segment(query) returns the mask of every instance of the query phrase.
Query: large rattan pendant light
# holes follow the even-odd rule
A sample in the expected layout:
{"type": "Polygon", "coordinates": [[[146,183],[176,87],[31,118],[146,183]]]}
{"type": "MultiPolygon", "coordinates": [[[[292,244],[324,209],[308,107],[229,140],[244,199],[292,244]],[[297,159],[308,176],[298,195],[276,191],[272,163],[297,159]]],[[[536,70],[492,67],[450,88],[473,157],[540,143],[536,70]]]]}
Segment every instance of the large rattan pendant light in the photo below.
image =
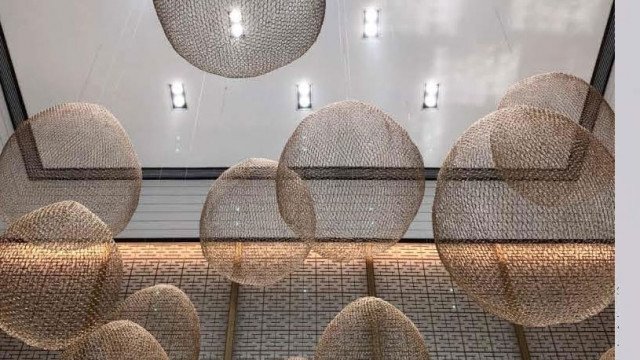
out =
{"type": "Polygon", "coordinates": [[[315,217],[310,195],[304,183],[292,172],[286,172],[286,191],[297,199],[295,203],[282,205],[284,210],[295,211],[296,216],[289,221],[281,217],[276,192],[276,174],[278,170],[277,162],[265,159],[250,159],[242,162],[223,173],[213,184],[206,199],[201,218],[200,227],[201,243],[204,254],[212,269],[236,283],[261,287],[273,284],[301,267],[310,250],[310,243],[313,239],[315,224],[315,217]]]}
{"type": "Polygon", "coordinates": [[[600,360],[615,360],[615,347],[613,347],[606,352],[600,357],[600,360]]]}
{"type": "Polygon", "coordinates": [[[487,311],[515,323],[527,326],[542,326],[578,322],[599,312],[612,302],[614,294],[614,159],[600,141],[570,119],[549,110],[526,107],[512,107],[496,111],[474,124],[459,138],[446,159],[439,174],[432,214],[435,239],[440,258],[456,283],[460,286],[487,311]]]}
{"type": "Polygon", "coordinates": [[[264,1],[242,0],[154,0],[155,8],[160,22],[169,41],[177,52],[191,64],[207,72],[230,78],[244,78],[262,75],[289,64],[305,54],[315,42],[323,25],[325,13],[325,0],[274,0],[264,1]]]}
{"type": "Polygon", "coordinates": [[[61,356],[61,360],[169,360],[169,358],[157,340],[147,331],[139,325],[130,321],[114,321],[103,326],[94,332],[79,340],[64,350],[61,356]]]}
{"type": "Polygon", "coordinates": [[[158,341],[171,360],[198,360],[200,350],[200,324],[196,308],[184,292],[172,285],[156,285],[141,290],[129,296],[121,305],[116,318],[132,321],[140,325],[152,335],[158,341]]]}
{"type": "Polygon", "coordinates": [[[595,88],[585,81],[575,76],[562,73],[556,72],[536,75],[522,80],[513,85],[504,96],[499,104],[499,108],[503,108],[520,105],[544,108],[558,112],[575,121],[594,134],[613,155],[615,151],[615,114],[607,102],[595,88]]]}
{"type": "Polygon", "coordinates": [[[35,209],[60,201],[74,200],[85,206],[107,224],[115,236],[125,228],[137,207],[141,186],[141,169],[137,156],[125,131],[114,116],[102,106],[83,103],[66,103],[51,108],[35,115],[27,121],[22,122],[6,144],[0,156],[0,214],[8,224],[35,209]]]}
{"type": "Polygon", "coordinates": [[[347,359],[352,360],[425,360],[429,359],[426,345],[419,331],[411,321],[400,311],[386,301],[373,297],[366,297],[357,300],[346,306],[329,324],[322,335],[316,349],[314,359],[321,360],[347,359]]]}
{"type": "MultiPolygon", "coordinates": [[[[403,237],[421,205],[425,189],[423,160],[419,151],[405,130],[388,115],[376,107],[356,101],[344,101],[327,106],[308,116],[296,129],[286,144],[280,159],[281,169],[290,169],[298,174],[310,187],[317,218],[316,237],[313,250],[327,258],[340,261],[364,258],[386,250],[403,237]]],[[[278,196],[281,203],[290,204],[297,201],[294,193],[289,193],[279,186],[278,196]]],[[[281,210],[285,218],[297,218],[293,207],[281,210]]]]}
{"type": "Polygon", "coordinates": [[[121,259],[108,227],[95,215],[78,203],[66,201],[50,205],[27,214],[12,224],[0,240],[0,329],[32,346],[47,349],[61,349],[105,323],[116,309],[123,271],[121,259]]]}

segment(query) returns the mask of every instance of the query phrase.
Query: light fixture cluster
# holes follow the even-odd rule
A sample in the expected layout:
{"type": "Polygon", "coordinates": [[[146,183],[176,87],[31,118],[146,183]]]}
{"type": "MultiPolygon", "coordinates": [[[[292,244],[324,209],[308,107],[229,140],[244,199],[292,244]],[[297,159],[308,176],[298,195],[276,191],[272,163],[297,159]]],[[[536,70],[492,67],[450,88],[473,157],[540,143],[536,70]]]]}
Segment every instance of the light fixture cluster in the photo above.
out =
{"type": "Polygon", "coordinates": [[[169,85],[173,109],[187,109],[187,105],[185,91],[183,84],[179,82],[175,82],[169,85]]]}
{"type": "Polygon", "coordinates": [[[439,90],[440,86],[439,82],[434,81],[430,81],[425,84],[424,93],[423,105],[423,109],[434,109],[438,107],[439,90]]]}
{"type": "Polygon", "coordinates": [[[231,25],[230,28],[230,33],[232,37],[237,39],[242,37],[244,33],[244,28],[242,24],[242,14],[239,8],[233,8],[229,13],[229,17],[231,25]]]}
{"type": "Polygon", "coordinates": [[[310,83],[304,81],[297,84],[296,89],[297,87],[297,110],[308,110],[312,108],[312,102],[311,95],[312,87],[310,83]]]}
{"type": "Polygon", "coordinates": [[[370,8],[365,9],[364,14],[364,23],[363,38],[378,38],[380,35],[380,9],[370,7],[370,8]]]}

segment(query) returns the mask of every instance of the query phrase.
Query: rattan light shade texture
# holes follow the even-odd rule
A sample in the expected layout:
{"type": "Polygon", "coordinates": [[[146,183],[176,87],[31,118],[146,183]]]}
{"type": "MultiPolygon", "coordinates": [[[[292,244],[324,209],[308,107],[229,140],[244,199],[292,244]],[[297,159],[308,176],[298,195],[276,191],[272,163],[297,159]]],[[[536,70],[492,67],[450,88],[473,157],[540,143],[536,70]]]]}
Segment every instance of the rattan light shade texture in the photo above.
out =
{"type": "Polygon", "coordinates": [[[613,347],[603,354],[600,358],[600,360],[615,360],[615,347],[613,347]]]}
{"type": "Polygon", "coordinates": [[[607,102],[595,88],[585,81],[575,76],[562,73],[555,72],[536,75],[524,79],[511,86],[500,102],[499,108],[503,108],[521,105],[543,108],[561,113],[581,125],[594,134],[611,153],[615,155],[615,113],[607,102]]]}
{"type": "Polygon", "coordinates": [[[121,304],[117,317],[120,319],[133,321],[148,331],[161,345],[171,360],[198,360],[200,350],[200,324],[196,308],[185,293],[173,285],[156,285],[138,291],[131,295],[121,304]]]}
{"type": "Polygon", "coordinates": [[[27,214],[12,224],[0,240],[0,329],[32,346],[47,349],[60,349],[106,322],[116,309],[123,271],[121,259],[108,227],[85,207],[75,202],[64,201],[50,205],[27,214]]]}
{"type": "Polygon", "coordinates": [[[578,322],[599,312],[612,302],[614,295],[614,161],[612,156],[596,138],[568,118],[548,110],[526,107],[513,107],[496,111],[471,126],[458,140],[447,157],[439,173],[432,213],[435,241],[441,260],[455,281],[485,310],[517,324],[535,327],[578,322]]]}
{"type": "Polygon", "coordinates": [[[244,78],[262,75],[289,64],[305,54],[315,42],[323,25],[325,13],[325,0],[278,0],[262,1],[240,0],[154,0],[156,12],[166,35],[175,50],[188,62],[204,71],[230,78],[244,78]],[[232,36],[230,30],[232,25],[230,16],[231,10],[239,10],[241,14],[241,24],[244,30],[242,36],[238,38],[232,36]]]}
{"type": "Polygon", "coordinates": [[[27,121],[22,122],[6,144],[0,156],[0,214],[8,224],[21,216],[40,207],[59,201],[74,200],[87,207],[108,225],[115,236],[126,227],[138,203],[142,174],[137,156],[125,131],[114,116],[102,106],[84,103],[66,103],[51,108],[35,115],[27,121]]]}
{"type": "Polygon", "coordinates": [[[366,297],[357,300],[346,306],[329,324],[322,335],[316,349],[314,359],[319,360],[347,359],[354,360],[425,360],[429,359],[426,345],[419,331],[411,321],[400,311],[386,301],[372,297],[366,297]]]}
{"type": "Polygon", "coordinates": [[[64,351],[61,356],[61,360],[169,360],[169,358],[157,340],[147,331],[139,325],[130,321],[114,321],[103,326],[94,332],[74,343],[66,349],[64,351]]]}
{"type": "Polygon", "coordinates": [[[310,250],[310,243],[313,239],[315,224],[315,217],[310,195],[304,183],[291,171],[287,177],[286,190],[298,200],[292,205],[297,211],[297,217],[288,223],[281,217],[276,192],[276,174],[278,170],[277,162],[265,159],[248,159],[224,172],[213,184],[207,196],[201,217],[200,230],[202,250],[212,269],[229,279],[240,284],[264,287],[275,283],[301,267],[310,250]]]}
{"type": "MultiPolygon", "coordinates": [[[[405,130],[388,115],[374,106],[355,101],[345,101],[332,104],[319,110],[305,118],[291,136],[281,154],[280,167],[294,171],[307,183],[312,195],[317,218],[316,237],[313,250],[327,258],[338,261],[360,259],[382,252],[400,240],[409,228],[422,202],[425,188],[424,165],[420,152],[405,130]]],[[[295,196],[279,188],[278,193],[280,203],[289,204],[297,201],[295,196]]],[[[296,218],[296,212],[282,208],[283,218],[296,218]]]]}

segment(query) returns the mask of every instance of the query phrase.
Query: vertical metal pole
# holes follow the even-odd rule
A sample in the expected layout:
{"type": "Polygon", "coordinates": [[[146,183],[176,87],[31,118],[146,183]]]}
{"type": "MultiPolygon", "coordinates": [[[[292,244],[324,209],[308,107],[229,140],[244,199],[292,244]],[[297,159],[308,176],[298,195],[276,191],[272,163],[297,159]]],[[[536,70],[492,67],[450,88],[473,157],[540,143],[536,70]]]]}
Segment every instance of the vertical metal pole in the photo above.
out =
{"type": "Polygon", "coordinates": [[[366,259],[366,267],[367,283],[368,295],[371,296],[376,297],[377,295],[375,282],[375,278],[373,260],[372,256],[367,256],[366,259]]]}
{"type": "Polygon", "coordinates": [[[525,333],[523,326],[517,324],[513,324],[515,331],[518,344],[519,347],[522,360],[531,360],[531,357],[529,352],[528,345],[526,338],[525,333]]]}
{"type": "Polygon", "coordinates": [[[237,308],[239,288],[239,284],[232,281],[231,287],[229,308],[228,315],[228,321],[226,333],[226,340],[224,354],[224,360],[232,360],[235,332],[236,322],[237,308]]]}

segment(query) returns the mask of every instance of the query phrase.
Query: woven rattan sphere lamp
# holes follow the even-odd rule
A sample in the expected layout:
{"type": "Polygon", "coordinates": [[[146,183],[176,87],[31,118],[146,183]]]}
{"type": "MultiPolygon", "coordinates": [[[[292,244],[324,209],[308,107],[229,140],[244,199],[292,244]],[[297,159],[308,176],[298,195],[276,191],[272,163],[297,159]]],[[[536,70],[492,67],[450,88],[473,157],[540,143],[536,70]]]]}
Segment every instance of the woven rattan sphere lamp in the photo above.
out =
{"type": "Polygon", "coordinates": [[[265,159],[248,159],[224,172],[213,184],[207,196],[202,213],[200,225],[201,243],[204,255],[213,269],[230,280],[240,284],[262,287],[274,284],[302,266],[309,252],[315,229],[315,217],[310,195],[304,183],[292,172],[287,172],[286,190],[297,199],[295,204],[284,204],[282,208],[295,209],[296,215],[288,221],[281,217],[276,192],[276,174],[278,170],[277,162],[265,159]]]}
{"type": "Polygon", "coordinates": [[[329,324],[322,335],[317,346],[314,359],[319,360],[345,359],[358,360],[388,360],[425,360],[429,359],[426,345],[419,331],[411,321],[400,311],[386,301],[373,297],[366,297],[357,300],[346,306],[329,324]]]}
{"type": "MultiPolygon", "coordinates": [[[[425,188],[424,167],[420,152],[405,130],[388,115],[376,107],[356,101],[344,101],[327,106],[308,116],[296,129],[286,144],[280,158],[280,167],[296,172],[308,185],[312,196],[317,218],[316,235],[313,249],[324,257],[338,261],[361,259],[386,250],[401,239],[408,229],[422,202],[425,188]]],[[[285,191],[279,180],[278,196],[281,203],[292,204],[296,202],[295,194],[285,191]]],[[[295,207],[282,208],[283,218],[296,218],[295,207]]]]}
{"type": "Polygon", "coordinates": [[[61,360],[169,360],[169,358],[157,340],[147,331],[139,325],[130,321],[114,321],[103,326],[94,332],[72,344],[64,350],[61,356],[61,360]]]}
{"type": "Polygon", "coordinates": [[[181,290],[174,286],[161,284],[146,288],[136,292],[128,297],[121,305],[116,318],[133,321],[149,332],[161,345],[171,360],[198,360],[200,350],[200,324],[196,308],[185,293],[181,290]]]}
{"type": "Polygon", "coordinates": [[[551,110],[566,116],[582,126],[593,134],[611,153],[615,155],[615,114],[610,106],[597,89],[585,81],[575,76],[562,73],[555,72],[536,75],[523,79],[512,86],[500,101],[499,108],[505,108],[513,106],[531,106],[551,110]]]}
{"type": "Polygon", "coordinates": [[[262,1],[240,0],[154,0],[155,9],[166,36],[176,52],[193,65],[207,72],[230,78],[247,78],[262,75],[289,64],[305,54],[315,42],[323,25],[325,13],[325,0],[278,0],[262,1]]]}
{"type": "Polygon", "coordinates": [[[496,111],[474,124],[459,138],[446,159],[439,174],[432,213],[435,239],[440,258],[454,280],[482,307],[489,312],[520,325],[538,327],[577,322],[598,313],[612,302],[614,295],[614,159],[601,142],[573,121],[556,112],[528,107],[512,107],[496,111]]]}
{"type": "Polygon", "coordinates": [[[85,207],[75,202],[66,201],[53,204],[27,214],[12,224],[0,240],[0,329],[34,347],[54,350],[61,349],[106,322],[116,309],[123,271],[121,259],[108,227],[85,207]]]}
{"type": "Polygon", "coordinates": [[[615,347],[613,347],[603,354],[600,358],[600,360],[615,360],[615,347]]]}
{"type": "Polygon", "coordinates": [[[102,106],[83,103],[67,103],[52,107],[21,123],[6,144],[0,156],[0,214],[8,224],[35,209],[60,201],[72,200],[81,203],[108,225],[114,236],[121,232],[129,222],[138,204],[142,180],[141,168],[137,156],[125,131],[114,116],[102,106]]]}

